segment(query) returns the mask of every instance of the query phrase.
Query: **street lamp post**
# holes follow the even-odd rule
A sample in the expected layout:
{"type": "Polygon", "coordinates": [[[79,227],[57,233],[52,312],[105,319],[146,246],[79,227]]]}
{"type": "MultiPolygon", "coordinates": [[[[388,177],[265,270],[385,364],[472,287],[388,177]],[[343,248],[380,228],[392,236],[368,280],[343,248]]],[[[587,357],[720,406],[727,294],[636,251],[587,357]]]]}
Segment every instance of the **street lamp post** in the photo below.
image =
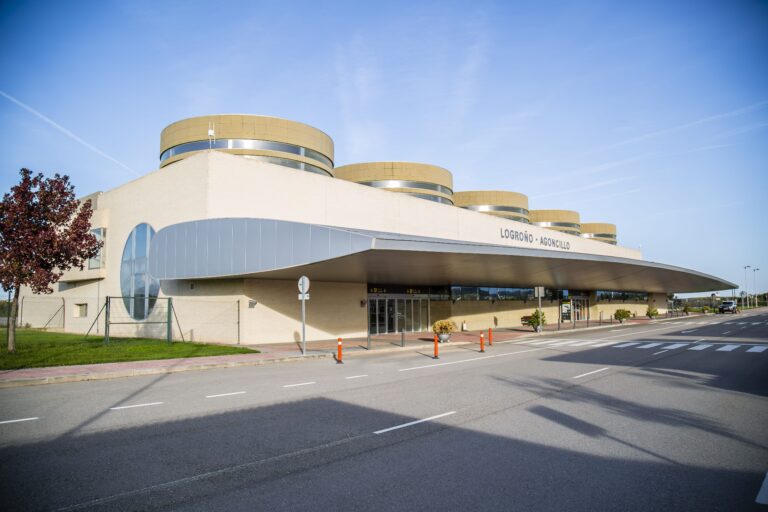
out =
{"type": "Polygon", "coordinates": [[[751,268],[750,264],[746,266],[744,266],[745,276],[745,288],[744,290],[745,294],[743,299],[742,300],[742,305],[745,309],[749,307],[748,293],[747,284],[747,269],[751,268]],[[746,301],[746,306],[745,303],[745,299],[746,301]]]}
{"type": "Polygon", "coordinates": [[[761,269],[757,268],[753,268],[753,289],[755,296],[755,306],[757,307],[759,304],[758,296],[757,279],[757,272],[761,269]]]}

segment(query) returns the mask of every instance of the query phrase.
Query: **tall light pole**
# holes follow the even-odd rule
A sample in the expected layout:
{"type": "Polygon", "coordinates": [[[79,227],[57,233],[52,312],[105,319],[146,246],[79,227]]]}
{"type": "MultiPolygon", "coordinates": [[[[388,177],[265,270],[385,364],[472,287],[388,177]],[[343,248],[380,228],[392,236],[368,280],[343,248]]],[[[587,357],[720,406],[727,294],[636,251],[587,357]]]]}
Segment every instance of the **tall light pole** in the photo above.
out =
{"type": "Polygon", "coordinates": [[[757,272],[761,269],[757,268],[753,268],[753,288],[755,296],[755,306],[757,307],[759,304],[758,296],[757,279],[757,272]]]}
{"type": "Polygon", "coordinates": [[[748,308],[749,306],[748,296],[747,283],[747,269],[751,268],[750,264],[746,266],[744,266],[745,276],[745,288],[744,290],[745,294],[743,299],[742,300],[742,307],[748,308]],[[746,307],[745,304],[745,299],[746,301],[746,307]]]}

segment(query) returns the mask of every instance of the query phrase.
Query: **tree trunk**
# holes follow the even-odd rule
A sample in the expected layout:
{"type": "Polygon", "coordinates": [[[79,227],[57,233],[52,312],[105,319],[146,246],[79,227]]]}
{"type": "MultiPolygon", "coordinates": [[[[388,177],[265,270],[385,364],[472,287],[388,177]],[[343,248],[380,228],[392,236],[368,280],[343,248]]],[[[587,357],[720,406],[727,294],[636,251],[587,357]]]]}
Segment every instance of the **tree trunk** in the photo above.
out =
{"type": "Polygon", "coordinates": [[[10,307],[10,314],[8,326],[8,353],[15,353],[16,347],[15,337],[16,331],[16,322],[18,309],[19,295],[19,286],[14,287],[13,298],[10,307]]]}

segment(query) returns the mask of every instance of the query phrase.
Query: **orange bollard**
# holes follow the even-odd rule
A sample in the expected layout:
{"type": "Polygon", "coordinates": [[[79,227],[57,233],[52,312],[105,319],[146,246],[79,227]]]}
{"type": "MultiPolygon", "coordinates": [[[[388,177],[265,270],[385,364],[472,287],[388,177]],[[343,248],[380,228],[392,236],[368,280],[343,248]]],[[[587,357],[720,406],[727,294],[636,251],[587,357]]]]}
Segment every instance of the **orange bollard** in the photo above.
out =
{"type": "Polygon", "coordinates": [[[488,338],[489,346],[491,346],[493,345],[492,328],[489,328],[488,331],[488,338]]]}
{"type": "Polygon", "coordinates": [[[439,359],[438,339],[438,335],[434,335],[434,359],[439,359]]]}
{"type": "Polygon", "coordinates": [[[484,335],[482,332],[480,335],[480,351],[481,353],[485,352],[484,343],[484,335]]]}
{"type": "Polygon", "coordinates": [[[337,352],[337,364],[343,364],[342,355],[342,338],[338,337],[337,352]]]}

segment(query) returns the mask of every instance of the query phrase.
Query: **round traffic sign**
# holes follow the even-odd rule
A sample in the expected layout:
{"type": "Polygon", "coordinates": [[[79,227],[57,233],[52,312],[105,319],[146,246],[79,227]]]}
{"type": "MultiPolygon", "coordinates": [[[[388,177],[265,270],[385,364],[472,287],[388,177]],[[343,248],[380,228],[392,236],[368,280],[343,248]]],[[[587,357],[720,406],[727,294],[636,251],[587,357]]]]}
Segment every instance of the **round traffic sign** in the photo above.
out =
{"type": "Polygon", "coordinates": [[[298,288],[299,292],[304,293],[308,292],[310,287],[310,282],[309,278],[305,276],[301,276],[298,281],[298,288]]]}

